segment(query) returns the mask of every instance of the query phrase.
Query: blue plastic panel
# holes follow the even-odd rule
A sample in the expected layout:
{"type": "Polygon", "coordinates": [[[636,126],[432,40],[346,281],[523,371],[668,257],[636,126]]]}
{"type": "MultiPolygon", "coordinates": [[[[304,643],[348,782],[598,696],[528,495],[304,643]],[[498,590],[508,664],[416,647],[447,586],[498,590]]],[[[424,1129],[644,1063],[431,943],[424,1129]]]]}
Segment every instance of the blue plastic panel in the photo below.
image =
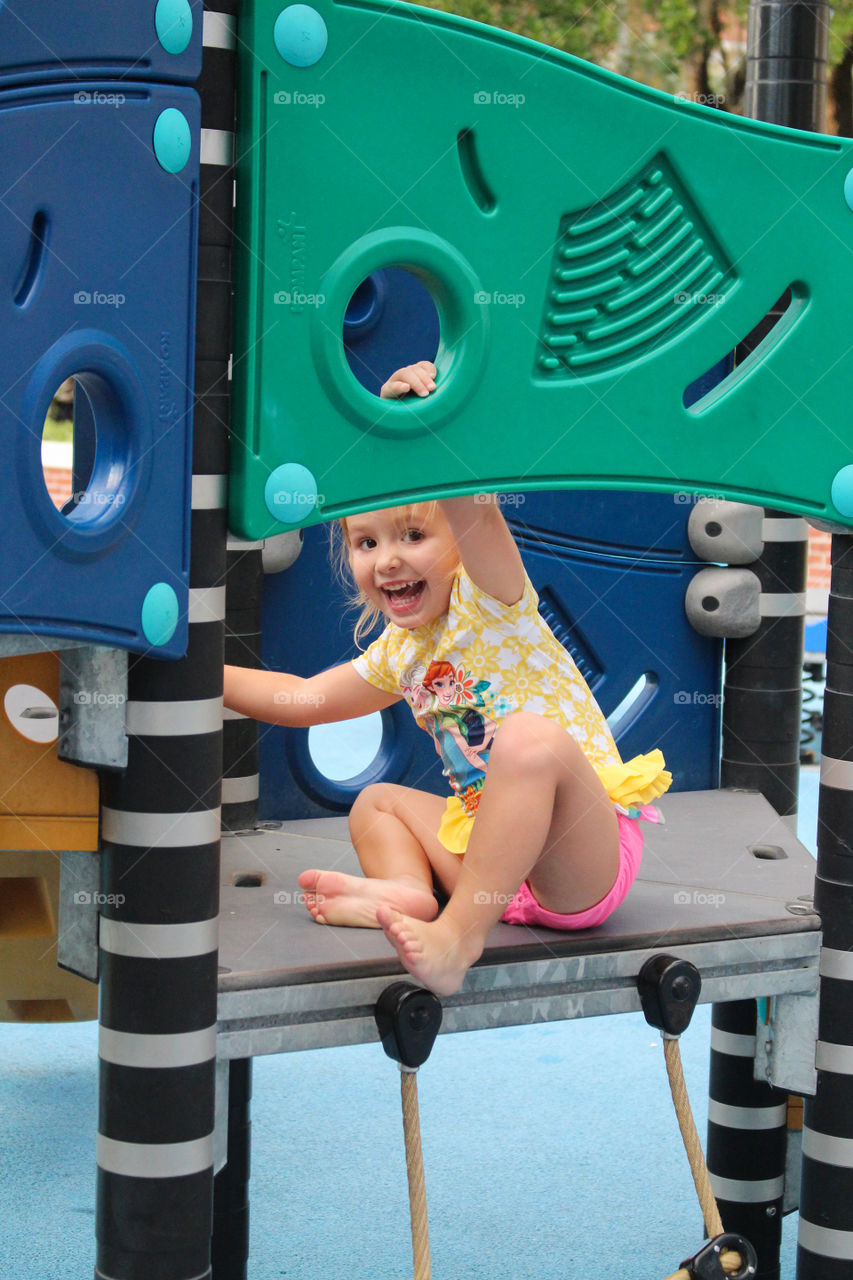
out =
{"type": "Polygon", "coordinates": [[[199,101],[194,91],[185,88],[87,82],[0,93],[0,153],[14,178],[0,204],[0,438],[4,463],[0,471],[0,631],[37,632],[148,651],[142,610],[162,656],[178,656],[186,648],[199,142],[199,101]],[[78,414],[82,427],[94,421],[96,440],[94,472],[83,497],[67,516],[56,511],[46,489],[41,465],[41,430],[54,391],[71,374],[78,375],[78,414]],[[154,132],[164,113],[176,139],[187,138],[186,164],[176,174],[165,171],[154,154],[154,132]],[[169,639],[163,639],[169,608],[173,592],[179,620],[169,639]],[[121,92],[122,103],[107,107],[106,100],[121,92]]]}
{"type": "Polygon", "coordinates": [[[343,331],[346,358],[354,376],[367,390],[378,395],[382,385],[395,370],[422,359],[434,359],[440,338],[438,313],[426,286],[411,273],[398,267],[389,267],[374,272],[360,285],[346,310],[343,331]]]}
{"type": "Polygon", "coordinates": [[[75,79],[119,79],[193,83],[200,76],[202,51],[203,0],[83,0],[37,0],[8,0],[0,5],[0,86],[75,79]],[[179,52],[169,52],[160,37],[170,46],[179,52]]]}
{"type": "MultiPolygon", "coordinates": [[[[689,505],[674,503],[672,496],[592,492],[507,495],[508,514],[544,612],[589,679],[606,714],[611,715],[633,690],[635,700],[614,725],[623,757],[660,746],[674,775],[674,786],[684,791],[718,785],[721,705],[721,644],[693,632],[684,614],[684,592],[697,566],[687,544],[685,528],[689,505]],[[601,536],[608,554],[595,542],[601,536]]],[[[261,726],[260,814],[265,818],[299,818],[346,811],[364,785],[381,778],[444,794],[448,791],[432,741],[416,727],[407,706],[399,704],[383,713],[385,729],[379,756],[368,771],[341,784],[323,777],[310,758],[307,731],[261,726]]],[[[353,657],[352,613],[330,571],[327,528],[306,528],[302,555],[288,571],[268,578],[265,584],[263,658],[267,666],[307,675],[353,657]]]]}

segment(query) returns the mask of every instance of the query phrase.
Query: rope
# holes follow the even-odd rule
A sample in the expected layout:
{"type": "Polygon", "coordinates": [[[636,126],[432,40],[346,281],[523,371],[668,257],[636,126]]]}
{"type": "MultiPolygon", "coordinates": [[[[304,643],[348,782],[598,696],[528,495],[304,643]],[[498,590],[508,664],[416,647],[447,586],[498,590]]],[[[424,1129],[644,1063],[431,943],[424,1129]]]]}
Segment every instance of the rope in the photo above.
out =
{"type": "MultiPolygon", "coordinates": [[[[700,1204],[707,1236],[714,1237],[723,1234],[724,1229],[712,1187],[700,1140],[695,1125],[684,1079],[678,1038],[663,1037],[663,1041],[666,1066],[678,1122],[700,1204]]],[[[734,1275],[744,1265],[739,1252],[725,1249],[720,1255],[720,1264],[726,1275],[734,1275]]],[[[690,1273],[682,1268],[665,1280],[691,1280],[690,1273]]]]}
{"type": "Polygon", "coordinates": [[[431,1269],[426,1200],[419,1119],[416,1072],[401,1068],[401,1091],[407,1172],[409,1191],[414,1272],[414,1280],[431,1280],[431,1269]]]}
{"type": "MultiPolygon", "coordinates": [[[[431,1280],[431,1269],[426,1198],[421,1144],[416,1071],[401,1068],[401,1094],[410,1206],[414,1280],[431,1280]]],[[[678,1038],[664,1038],[664,1055],[676,1114],[704,1219],[706,1233],[711,1237],[723,1234],[724,1229],[711,1185],[706,1163],[690,1106],[683,1073],[678,1038]]],[[[743,1265],[740,1252],[725,1249],[720,1255],[720,1265],[725,1275],[735,1275],[743,1265]]],[[[665,1280],[692,1280],[691,1273],[682,1267],[665,1280]]]]}

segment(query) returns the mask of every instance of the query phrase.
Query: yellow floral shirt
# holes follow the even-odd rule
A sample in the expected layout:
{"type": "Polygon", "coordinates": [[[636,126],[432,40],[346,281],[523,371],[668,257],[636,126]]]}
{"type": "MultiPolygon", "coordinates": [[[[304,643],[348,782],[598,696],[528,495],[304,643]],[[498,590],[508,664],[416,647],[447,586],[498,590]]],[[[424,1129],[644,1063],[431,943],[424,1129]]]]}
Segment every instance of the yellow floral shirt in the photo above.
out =
{"type": "Polygon", "coordinates": [[[489,751],[498,726],[515,711],[526,710],[556,720],[577,740],[615,801],[621,804],[644,803],[665,791],[671,777],[662,770],[663,759],[658,751],[630,763],[642,766],[643,788],[637,788],[637,768],[624,767],[604,716],[570,654],[555,637],[538,611],[538,595],[527,577],[521,599],[510,607],[484,593],[461,568],[454,580],[447,614],[427,625],[408,630],[390,622],[380,636],[352,662],[357,672],[373,686],[405,697],[419,726],[431,734],[444,766],[443,772],[468,814],[475,813],[488,764],[489,751]]]}

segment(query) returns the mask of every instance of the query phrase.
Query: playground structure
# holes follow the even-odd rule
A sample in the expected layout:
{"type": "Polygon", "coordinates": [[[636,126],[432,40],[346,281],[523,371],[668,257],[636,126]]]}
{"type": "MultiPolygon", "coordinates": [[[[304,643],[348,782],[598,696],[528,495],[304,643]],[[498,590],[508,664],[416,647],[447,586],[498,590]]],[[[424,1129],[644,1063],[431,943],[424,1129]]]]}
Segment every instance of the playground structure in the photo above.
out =
{"type": "MultiPolygon", "coordinates": [[[[497,32],[422,9],[318,5],[307,13],[260,3],[239,7],[244,93],[237,121],[240,246],[231,495],[238,605],[230,657],[260,647],[251,618],[261,539],[383,501],[494,488],[637,487],[757,502],[850,527],[853,512],[844,416],[851,377],[843,358],[828,358],[844,328],[853,151],[847,142],[720,118],[497,32]],[[348,301],[373,271],[391,265],[411,269],[432,293],[440,320],[439,391],[427,405],[381,405],[352,378],[341,341],[348,301]],[[327,97],[335,141],[346,143],[360,78],[382,78],[400,108],[399,129],[415,128],[425,108],[418,84],[441,83],[429,110],[447,143],[429,190],[413,195],[423,167],[393,177],[407,199],[368,189],[361,170],[389,171],[388,123],[362,92],[361,163],[325,163],[318,95],[327,97]],[[565,141],[561,117],[596,123],[613,147],[590,145],[577,168],[522,147],[522,120],[476,98],[527,75],[539,141],[565,141]],[[764,345],[689,409],[683,392],[749,332],[788,285],[792,300],[764,345]],[[282,155],[265,113],[277,106],[303,110],[282,155]],[[526,271],[532,280],[517,308],[485,301],[526,271]],[[454,62],[464,48],[473,83],[454,96],[454,62]],[[529,432],[491,427],[535,422],[547,446],[531,457],[529,432]],[[751,195],[748,204],[723,198],[718,173],[751,195]],[[630,274],[601,290],[615,255],[630,274]],[[519,257],[524,235],[539,248],[533,265],[519,257]],[[534,208],[523,189],[549,193],[534,208]]],[[[217,1083],[244,1122],[246,1078],[252,1054],[376,1038],[370,1010],[398,968],[381,938],[314,929],[306,916],[247,970],[240,959],[272,917],[269,891],[292,893],[305,828],[224,841],[224,902],[236,911],[218,938],[222,664],[225,609],[234,104],[238,6],[167,0],[131,6],[118,44],[95,55],[109,6],[93,2],[73,33],[64,33],[58,4],[45,1],[22,28],[12,4],[0,9],[0,126],[18,155],[41,149],[4,203],[7,347],[2,410],[15,460],[2,489],[13,555],[1,583],[5,655],[54,648],[62,653],[61,754],[101,772],[101,877],[93,891],[91,856],[66,858],[66,903],[79,927],[62,962],[101,980],[98,1277],[130,1280],[157,1272],[166,1280],[245,1273],[247,1215],[236,1140],[224,1162],[224,1126],[213,1127],[217,1083]],[[75,506],[54,511],[38,471],[39,430],[51,392],[73,372],[83,393],[75,413],[75,506]],[[47,190],[44,160],[57,138],[79,133],[105,201],[61,217],[65,191],[47,190]],[[265,901],[245,902],[246,847],[267,872],[265,901]],[[211,1272],[209,1228],[214,1167],[219,1175],[211,1272]],[[112,703],[84,698],[94,687],[115,693],[112,703]],[[96,966],[85,921],[99,930],[96,966]]],[[[743,1070],[716,1112],[720,1130],[728,1107],[778,1112],[776,1087],[806,1092],[799,1280],[849,1275],[853,1237],[846,1171],[850,1166],[850,875],[847,862],[851,737],[847,707],[851,537],[835,537],[817,908],[788,911],[809,889],[809,862],[763,800],[736,794],[672,796],[660,844],[650,838],[646,877],[612,926],[575,940],[502,928],[445,1013],[445,1030],[637,1008],[636,974],[664,940],[703,972],[703,998],[716,1001],[714,1052],[743,1070]],[[711,891],[725,882],[726,912],[678,914],[678,893],[711,891]],[[756,1040],[754,998],[776,997],[763,1051],[756,1040]],[[820,964],[821,1024],[813,1026],[820,964]],[[801,1049],[817,1041],[817,1071],[801,1049]]],[[[748,1135],[753,1173],[716,1171],[726,1214],[779,1223],[779,1127],[765,1117],[748,1135]]],[[[800,520],[768,517],[757,550],[802,540],[800,520]]],[[[313,827],[316,855],[347,865],[339,826],[313,827]]],[[[251,812],[252,797],[233,787],[232,830],[251,812]]],[[[766,619],[794,610],[768,598],[756,606],[766,619]]]]}

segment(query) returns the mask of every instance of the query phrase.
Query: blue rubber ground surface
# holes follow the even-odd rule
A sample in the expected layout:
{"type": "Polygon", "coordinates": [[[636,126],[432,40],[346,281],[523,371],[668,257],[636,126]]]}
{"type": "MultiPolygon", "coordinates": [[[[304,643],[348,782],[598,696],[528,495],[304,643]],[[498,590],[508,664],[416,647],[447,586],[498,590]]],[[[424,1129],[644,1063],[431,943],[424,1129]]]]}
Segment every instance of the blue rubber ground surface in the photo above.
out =
{"type": "MultiPolygon", "coordinates": [[[[702,1244],[701,1222],[669,1095],[659,1038],[637,1014],[441,1037],[418,1078],[435,1280],[659,1280],[702,1244]]],[[[251,1280],[403,1280],[412,1275],[397,1070],[377,1044],[256,1059],[254,1068],[251,1280]]],[[[0,1280],[78,1280],[91,1276],[94,1262],[94,1140],[97,1106],[97,1026],[86,1024],[0,1026],[0,1280]]],[[[710,1009],[703,1005],[681,1041],[685,1072],[701,1135],[706,1121],[710,1009]]],[[[813,849],[819,772],[802,770],[800,838],[813,849]]],[[[794,1280],[796,1214],[784,1221],[783,1277],[794,1280]]]]}

